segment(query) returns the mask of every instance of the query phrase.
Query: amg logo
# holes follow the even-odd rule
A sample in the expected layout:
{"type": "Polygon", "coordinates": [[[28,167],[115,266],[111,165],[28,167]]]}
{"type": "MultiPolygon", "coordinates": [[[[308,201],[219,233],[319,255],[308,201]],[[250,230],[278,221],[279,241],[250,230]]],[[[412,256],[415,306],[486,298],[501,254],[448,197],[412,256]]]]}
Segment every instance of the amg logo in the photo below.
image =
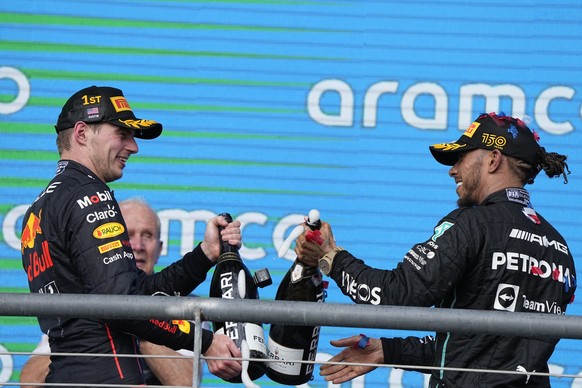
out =
{"type": "Polygon", "coordinates": [[[542,236],[515,228],[510,231],[510,237],[527,241],[537,243],[541,246],[548,247],[552,247],[558,251],[568,255],[568,247],[562,243],[555,240],[549,241],[546,235],[542,236]]]}

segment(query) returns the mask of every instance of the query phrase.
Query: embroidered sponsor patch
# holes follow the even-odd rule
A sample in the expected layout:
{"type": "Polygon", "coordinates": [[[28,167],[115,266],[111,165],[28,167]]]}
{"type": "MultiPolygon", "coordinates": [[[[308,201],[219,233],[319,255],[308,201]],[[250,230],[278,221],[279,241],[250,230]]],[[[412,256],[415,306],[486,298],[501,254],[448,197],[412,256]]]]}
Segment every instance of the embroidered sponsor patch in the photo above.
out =
{"type": "Polygon", "coordinates": [[[454,225],[455,224],[450,222],[446,221],[439,225],[434,228],[434,233],[432,237],[431,238],[432,241],[435,241],[454,225]]]}
{"type": "Polygon", "coordinates": [[[114,249],[120,248],[122,245],[120,240],[118,240],[99,246],[98,248],[100,253],[105,253],[114,249]]]}
{"type": "Polygon", "coordinates": [[[509,311],[514,312],[515,310],[518,294],[519,296],[519,286],[510,284],[500,283],[498,286],[494,304],[494,309],[496,310],[509,311]]]}
{"type": "Polygon", "coordinates": [[[524,207],[523,209],[522,207],[522,211],[526,217],[536,224],[541,224],[541,222],[534,209],[526,207],[524,207]]]}
{"type": "Polygon", "coordinates": [[[172,320],[172,324],[178,325],[178,329],[182,332],[189,334],[190,332],[190,322],[185,320],[172,320]]]}
{"type": "Polygon", "coordinates": [[[481,124],[478,122],[473,122],[467,129],[464,133],[463,135],[469,137],[471,139],[477,129],[481,124]]]}
{"type": "Polygon", "coordinates": [[[114,97],[110,97],[110,99],[114,108],[116,112],[127,111],[132,111],[130,106],[125,98],[121,96],[118,96],[114,97]]]}
{"type": "Polygon", "coordinates": [[[114,237],[119,235],[123,233],[125,229],[123,225],[117,222],[110,222],[99,226],[93,230],[93,236],[98,239],[104,239],[114,237]]]}
{"type": "Polygon", "coordinates": [[[34,246],[37,235],[43,233],[40,225],[41,219],[42,209],[38,217],[32,212],[30,213],[29,217],[24,226],[21,238],[21,252],[24,253],[25,248],[33,248],[34,246]]]}

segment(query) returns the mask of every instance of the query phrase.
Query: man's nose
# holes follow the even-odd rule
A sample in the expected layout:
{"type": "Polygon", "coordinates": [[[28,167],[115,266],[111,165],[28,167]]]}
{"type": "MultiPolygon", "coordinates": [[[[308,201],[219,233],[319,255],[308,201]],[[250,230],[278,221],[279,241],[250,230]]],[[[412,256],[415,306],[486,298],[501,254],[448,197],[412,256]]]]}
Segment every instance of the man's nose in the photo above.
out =
{"type": "Polygon", "coordinates": [[[138,144],[137,143],[135,139],[132,135],[131,140],[128,141],[127,150],[132,154],[137,154],[139,150],[138,144]]]}
{"type": "Polygon", "coordinates": [[[131,238],[130,239],[130,244],[133,250],[136,251],[141,250],[143,249],[143,245],[140,237],[133,237],[131,238]]]}

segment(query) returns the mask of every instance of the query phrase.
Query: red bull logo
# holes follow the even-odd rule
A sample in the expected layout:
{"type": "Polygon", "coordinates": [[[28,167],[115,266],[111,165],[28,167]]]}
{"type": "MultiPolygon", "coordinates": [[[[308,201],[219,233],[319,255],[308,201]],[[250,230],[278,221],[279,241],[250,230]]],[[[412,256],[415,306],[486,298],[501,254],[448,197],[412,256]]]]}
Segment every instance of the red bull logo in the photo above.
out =
{"type": "Polygon", "coordinates": [[[24,253],[25,248],[33,248],[37,234],[42,234],[40,224],[41,211],[38,218],[32,211],[23,229],[21,239],[21,253],[24,253]]]}
{"type": "Polygon", "coordinates": [[[177,330],[178,326],[176,325],[171,325],[169,322],[152,319],[149,321],[163,330],[164,330],[172,334],[175,334],[177,330]]]}
{"type": "Polygon", "coordinates": [[[185,333],[188,334],[190,333],[190,322],[185,320],[172,320],[172,324],[178,325],[178,327],[180,331],[185,333]]]}
{"type": "Polygon", "coordinates": [[[42,249],[40,254],[36,251],[30,254],[29,255],[29,263],[26,267],[26,271],[28,276],[28,280],[31,281],[45,271],[50,268],[54,265],[49,251],[48,241],[44,240],[41,244],[42,249]]]}

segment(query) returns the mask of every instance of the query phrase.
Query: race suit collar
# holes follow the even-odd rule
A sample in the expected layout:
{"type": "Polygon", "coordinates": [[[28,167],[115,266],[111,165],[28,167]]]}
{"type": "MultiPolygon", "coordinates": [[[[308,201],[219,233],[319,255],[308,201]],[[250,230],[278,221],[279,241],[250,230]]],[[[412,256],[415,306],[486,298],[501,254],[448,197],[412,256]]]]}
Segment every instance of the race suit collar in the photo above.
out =
{"type": "Polygon", "coordinates": [[[101,182],[106,185],[106,183],[101,180],[95,173],[85,166],[75,161],[66,159],[61,159],[63,160],[59,160],[55,174],[58,175],[62,173],[66,170],[77,170],[83,174],[88,176],[88,177],[97,181],[101,182]]]}
{"type": "Polygon", "coordinates": [[[531,207],[530,197],[529,193],[526,189],[519,187],[513,187],[509,188],[506,188],[499,191],[493,193],[486,198],[479,206],[484,206],[495,203],[500,202],[506,201],[515,202],[524,206],[531,207]]]}

